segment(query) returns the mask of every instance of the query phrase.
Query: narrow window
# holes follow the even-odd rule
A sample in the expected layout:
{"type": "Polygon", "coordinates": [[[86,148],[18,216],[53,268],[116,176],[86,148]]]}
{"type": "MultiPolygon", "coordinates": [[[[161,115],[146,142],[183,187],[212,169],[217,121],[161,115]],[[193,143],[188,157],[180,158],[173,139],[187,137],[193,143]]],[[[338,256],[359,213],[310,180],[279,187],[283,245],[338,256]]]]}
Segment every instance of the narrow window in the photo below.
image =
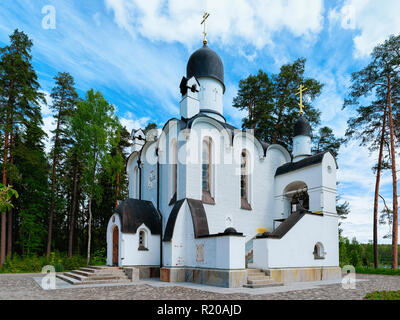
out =
{"type": "Polygon", "coordinates": [[[211,174],[212,162],[211,163],[212,146],[211,139],[207,138],[203,140],[202,149],[202,200],[204,203],[211,204],[215,204],[215,202],[211,195],[212,186],[211,185],[211,174]]]}
{"type": "Polygon", "coordinates": [[[133,197],[134,199],[138,199],[140,197],[138,196],[139,190],[139,170],[137,166],[136,166],[134,170],[134,180],[133,197]]]}
{"type": "Polygon", "coordinates": [[[241,188],[241,208],[247,210],[251,210],[251,207],[249,203],[249,177],[248,162],[249,160],[247,154],[245,150],[243,150],[241,154],[241,188]]]}
{"type": "Polygon", "coordinates": [[[138,250],[142,251],[146,251],[148,250],[146,246],[146,232],[143,230],[142,229],[139,233],[139,246],[138,250]]]}

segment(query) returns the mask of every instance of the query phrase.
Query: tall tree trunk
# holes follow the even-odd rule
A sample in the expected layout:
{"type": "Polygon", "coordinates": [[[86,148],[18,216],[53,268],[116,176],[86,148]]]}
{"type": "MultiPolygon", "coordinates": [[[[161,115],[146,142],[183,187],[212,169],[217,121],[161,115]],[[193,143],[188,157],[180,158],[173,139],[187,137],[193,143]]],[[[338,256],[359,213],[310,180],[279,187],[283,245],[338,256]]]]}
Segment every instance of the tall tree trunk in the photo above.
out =
{"type": "Polygon", "coordinates": [[[51,196],[51,200],[49,217],[48,234],[47,249],[46,253],[47,257],[49,257],[51,252],[52,232],[54,215],[55,199],[55,187],[56,175],[57,155],[57,151],[59,136],[59,130],[60,124],[61,112],[62,98],[61,101],[58,115],[56,133],[54,148],[53,162],[52,169],[52,173],[51,196]]]}
{"type": "Polygon", "coordinates": [[[90,259],[91,243],[91,232],[92,214],[92,195],[91,193],[89,200],[88,210],[89,212],[88,229],[88,239],[87,256],[87,265],[91,264],[90,263],[90,259]]]}
{"type": "Polygon", "coordinates": [[[71,214],[70,225],[69,235],[68,254],[69,258],[71,258],[73,253],[73,239],[75,223],[75,215],[77,204],[77,198],[78,178],[78,174],[79,170],[78,165],[78,160],[76,156],[75,160],[74,177],[73,195],[72,204],[71,214]]]}
{"type": "Polygon", "coordinates": [[[391,94],[391,78],[389,74],[387,78],[388,82],[388,112],[389,120],[390,138],[392,166],[393,193],[393,222],[392,245],[392,269],[398,269],[398,202],[397,183],[396,160],[395,139],[393,121],[392,107],[391,94]]]}
{"type": "MultiPolygon", "coordinates": [[[[8,209],[7,226],[7,256],[11,257],[12,255],[13,239],[13,208],[8,209]]],[[[14,141],[14,137],[13,126],[14,124],[13,113],[11,113],[10,138],[10,142],[9,146],[10,152],[10,159],[9,161],[11,165],[14,163],[13,153],[14,141]]],[[[10,183],[12,186],[12,182],[10,178],[10,183]]]]}
{"type": "Polygon", "coordinates": [[[373,226],[373,237],[374,259],[374,267],[378,269],[378,212],[378,208],[379,192],[381,175],[382,163],[383,153],[383,149],[385,138],[386,121],[387,113],[387,103],[385,106],[383,119],[382,130],[380,145],[378,161],[375,189],[374,203],[373,226]]]}
{"type": "MultiPolygon", "coordinates": [[[[91,264],[90,263],[90,259],[91,243],[91,233],[92,215],[92,203],[93,191],[91,191],[90,194],[88,209],[89,207],[89,212],[88,231],[88,239],[87,258],[87,265],[91,264]]],[[[95,183],[96,165],[94,165],[93,170],[93,183],[95,183]]],[[[96,156],[94,156],[94,159],[96,159],[96,156]]],[[[90,187],[93,188],[93,186],[90,187]]]]}
{"type": "MultiPolygon", "coordinates": [[[[9,141],[9,135],[8,131],[9,121],[9,114],[7,113],[5,130],[4,131],[5,140],[4,141],[3,167],[2,176],[2,184],[6,186],[7,184],[7,168],[9,141]]],[[[6,254],[6,225],[7,221],[6,216],[6,212],[0,212],[1,218],[1,233],[0,256],[0,266],[4,265],[6,254]]]]}

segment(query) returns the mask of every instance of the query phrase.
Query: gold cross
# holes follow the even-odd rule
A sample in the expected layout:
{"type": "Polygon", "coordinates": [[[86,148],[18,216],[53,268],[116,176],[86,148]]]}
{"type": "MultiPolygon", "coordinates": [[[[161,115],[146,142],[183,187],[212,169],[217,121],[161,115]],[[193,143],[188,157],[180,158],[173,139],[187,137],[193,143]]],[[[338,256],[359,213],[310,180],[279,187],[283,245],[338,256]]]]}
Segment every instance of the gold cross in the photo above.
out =
{"type": "Polygon", "coordinates": [[[300,104],[299,102],[300,110],[300,115],[303,115],[304,111],[303,112],[304,107],[303,102],[303,98],[302,96],[304,91],[305,91],[309,88],[306,88],[302,85],[300,85],[300,86],[297,93],[296,94],[296,95],[300,95],[300,104]]]}
{"type": "Polygon", "coordinates": [[[203,33],[204,35],[203,44],[207,44],[206,34],[207,36],[206,29],[206,21],[210,14],[206,12],[205,12],[203,16],[203,21],[202,19],[201,25],[204,25],[204,29],[203,33]]]}

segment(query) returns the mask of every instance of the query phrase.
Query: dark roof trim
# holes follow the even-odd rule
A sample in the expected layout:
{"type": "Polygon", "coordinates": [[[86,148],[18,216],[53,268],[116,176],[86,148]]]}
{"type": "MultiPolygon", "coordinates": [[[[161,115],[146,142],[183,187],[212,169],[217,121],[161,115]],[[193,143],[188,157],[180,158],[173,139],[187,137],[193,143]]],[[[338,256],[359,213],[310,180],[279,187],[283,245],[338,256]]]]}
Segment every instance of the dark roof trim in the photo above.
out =
{"type": "Polygon", "coordinates": [[[163,242],[164,241],[171,241],[172,238],[175,225],[177,216],[180,210],[182,205],[186,199],[184,199],[176,202],[175,203],[174,207],[173,207],[169,216],[164,234],[163,242]]]}
{"type": "Polygon", "coordinates": [[[198,200],[190,199],[186,198],[181,200],[177,201],[172,209],[168,219],[164,235],[163,241],[167,242],[172,240],[174,230],[178,214],[185,200],[188,202],[189,208],[191,213],[193,224],[194,234],[195,238],[205,237],[209,236],[209,231],[207,218],[204,207],[202,201],[198,200]]]}
{"type": "Polygon", "coordinates": [[[321,214],[317,214],[307,211],[303,211],[301,212],[297,212],[293,213],[283,222],[271,233],[267,232],[262,235],[256,237],[259,239],[266,238],[276,239],[280,239],[286,235],[306,214],[309,214],[318,216],[323,217],[323,215],[321,214]]]}
{"type": "MultiPolygon", "coordinates": [[[[275,175],[276,176],[282,175],[290,172],[295,171],[300,169],[318,164],[322,162],[323,158],[327,153],[331,153],[334,158],[335,158],[331,151],[326,151],[306,158],[297,162],[293,162],[287,163],[278,168],[275,175]]],[[[336,159],[335,160],[336,168],[338,168],[337,164],[336,159]]]]}
{"type": "Polygon", "coordinates": [[[161,235],[161,221],[159,213],[151,201],[140,200],[136,199],[126,199],[113,211],[120,216],[121,224],[121,233],[136,233],[138,228],[144,223],[148,229],[149,228],[152,234],[161,235]]]}
{"type": "Polygon", "coordinates": [[[202,200],[187,199],[192,218],[195,238],[198,238],[202,236],[206,236],[209,235],[209,231],[207,218],[203,204],[202,200]]]}

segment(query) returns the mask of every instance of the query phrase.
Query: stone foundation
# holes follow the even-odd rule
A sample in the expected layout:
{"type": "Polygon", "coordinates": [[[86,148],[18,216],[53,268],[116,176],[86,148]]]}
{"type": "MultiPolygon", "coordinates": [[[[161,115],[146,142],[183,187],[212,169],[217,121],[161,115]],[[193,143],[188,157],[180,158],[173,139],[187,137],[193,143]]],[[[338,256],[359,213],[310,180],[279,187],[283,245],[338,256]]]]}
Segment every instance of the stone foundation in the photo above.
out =
{"type": "Polygon", "coordinates": [[[308,268],[294,268],[274,269],[270,269],[266,270],[266,273],[271,276],[274,281],[283,283],[298,282],[316,281],[327,280],[337,280],[342,278],[342,273],[340,267],[312,267],[308,268]]]}
{"type": "Polygon", "coordinates": [[[132,267],[123,267],[123,269],[125,273],[132,282],[137,281],[141,279],[155,278],[159,278],[160,276],[160,267],[152,266],[136,266],[132,267]]]}
{"type": "Polygon", "coordinates": [[[191,282],[200,284],[220,287],[233,288],[242,287],[247,281],[247,274],[246,270],[230,270],[212,269],[190,268],[162,268],[160,274],[160,280],[167,282],[191,282]]]}

